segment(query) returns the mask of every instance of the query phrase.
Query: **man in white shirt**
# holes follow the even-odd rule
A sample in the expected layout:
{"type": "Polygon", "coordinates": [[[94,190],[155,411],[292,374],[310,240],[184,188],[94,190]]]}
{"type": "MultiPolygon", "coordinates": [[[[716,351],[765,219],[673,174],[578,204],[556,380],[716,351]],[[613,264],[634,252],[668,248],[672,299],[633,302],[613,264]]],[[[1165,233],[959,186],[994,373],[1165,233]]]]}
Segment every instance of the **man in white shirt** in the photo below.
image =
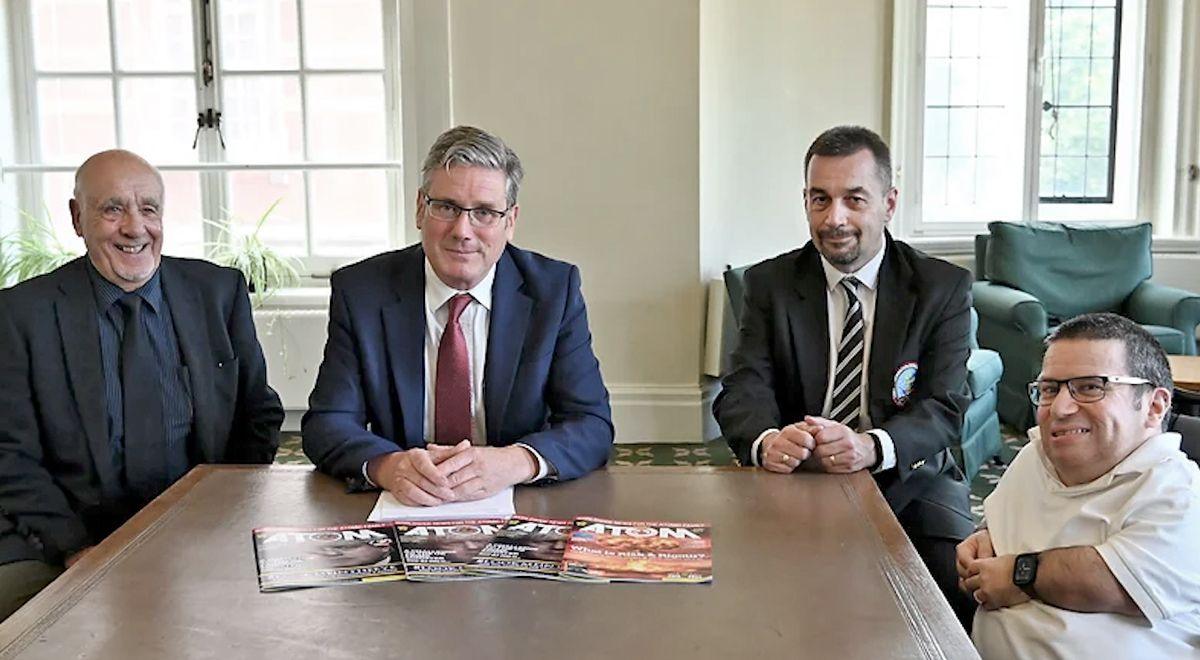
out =
{"type": "Polygon", "coordinates": [[[806,156],[805,206],[811,241],[803,247],[753,266],[745,273],[745,297],[738,345],[713,410],[722,432],[741,462],[784,475],[799,469],[839,473],[869,470],[944,594],[965,624],[975,607],[957,588],[954,547],[974,529],[965,481],[948,449],[960,435],[962,415],[968,403],[966,392],[971,275],[965,270],[892,239],[885,227],[895,213],[898,191],[892,184],[889,148],[877,134],[863,127],[843,126],[827,130],[814,141],[806,156]]]}
{"type": "Polygon", "coordinates": [[[1048,336],[1041,376],[1029,386],[1039,425],[985,503],[986,526],[965,540],[957,550],[961,586],[981,607],[974,620],[973,638],[983,657],[1164,658],[1198,657],[1200,647],[1200,469],[1180,451],[1180,436],[1162,431],[1174,389],[1165,352],[1147,331],[1125,318],[1108,313],[1083,315],[1064,323],[1048,336]]]}
{"type": "Polygon", "coordinates": [[[338,270],[331,279],[330,324],[324,359],[302,425],[305,452],[322,471],[348,480],[352,487],[379,487],[390,491],[403,503],[414,506],[483,498],[513,484],[576,478],[605,464],[614,438],[608,397],[592,347],[577,267],[511,245],[518,213],[517,195],[523,172],[519,158],[498,137],[465,125],[448,130],[435,141],[424,163],[422,186],[416,202],[416,222],[422,242],[338,270]]]}

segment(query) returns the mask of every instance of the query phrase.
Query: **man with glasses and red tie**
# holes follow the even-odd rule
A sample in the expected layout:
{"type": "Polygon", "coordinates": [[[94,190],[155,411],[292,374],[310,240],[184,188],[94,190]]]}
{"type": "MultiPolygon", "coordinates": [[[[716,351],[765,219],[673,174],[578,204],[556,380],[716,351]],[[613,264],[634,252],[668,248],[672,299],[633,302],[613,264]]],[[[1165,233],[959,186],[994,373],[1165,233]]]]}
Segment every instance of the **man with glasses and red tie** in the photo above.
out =
{"type": "Polygon", "coordinates": [[[1200,655],[1200,469],[1180,451],[1180,435],[1162,432],[1170,408],[1173,383],[1165,353],[1148,331],[1117,314],[1088,314],[1066,321],[1048,336],[1041,377],[1028,386],[1039,424],[985,503],[985,526],[963,542],[958,549],[959,584],[981,607],[974,620],[973,638],[983,658],[1058,657],[1184,658],[1200,655]]]}
{"type": "Polygon", "coordinates": [[[573,479],[605,465],[612,445],[613,429],[608,397],[592,347],[577,267],[510,245],[518,215],[517,195],[523,172],[519,158],[498,138],[478,128],[459,126],[438,136],[424,163],[415,216],[422,242],[341,269],[332,276],[329,331],[324,357],[302,426],[305,452],[322,471],[349,481],[354,488],[385,488],[405,504],[419,506],[483,498],[514,484],[573,479]]]}
{"type": "Polygon", "coordinates": [[[970,321],[970,274],[960,267],[923,254],[890,236],[886,228],[896,209],[898,190],[893,186],[889,148],[877,134],[863,127],[839,126],[818,135],[806,154],[804,199],[811,243],[750,268],[745,275],[745,300],[738,345],[713,410],[723,433],[740,462],[784,475],[800,469],[836,473],[869,471],[958,617],[967,625],[974,606],[957,588],[955,546],[974,530],[965,481],[948,449],[961,433],[962,415],[967,406],[966,375],[970,321]]]}

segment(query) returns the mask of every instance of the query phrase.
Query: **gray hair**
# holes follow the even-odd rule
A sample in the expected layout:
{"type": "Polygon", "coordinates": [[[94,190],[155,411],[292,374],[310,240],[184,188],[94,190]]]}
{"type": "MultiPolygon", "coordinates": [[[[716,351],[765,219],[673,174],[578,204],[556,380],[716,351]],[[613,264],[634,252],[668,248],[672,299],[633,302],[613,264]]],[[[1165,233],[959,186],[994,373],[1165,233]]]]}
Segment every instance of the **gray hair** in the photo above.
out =
{"type": "Polygon", "coordinates": [[[448,171],[451,167],[463,165],[480,167],[500,171],[505,174],[507,203],[510,207],[515,204],[524,172],[518,156],[499,138],[483,130],[469,126],[457,126],[442,133],[432,145],[423,165],[421,191],[427,193],[433,171],[440,167],[448,171]]]}
{"type": "Polygon", "coordinates": [[[853,155],[864,149],[870,150],[875,161],[878,177],[885,191],[892,189],[892,165],[889,147],[879,135],[870,129],[860,126],[843,125],[828,129],[816,138],[809,148],[804,160],[805,176],[807,177],[810,162],[814,156],[841,157],[853,155]]]}

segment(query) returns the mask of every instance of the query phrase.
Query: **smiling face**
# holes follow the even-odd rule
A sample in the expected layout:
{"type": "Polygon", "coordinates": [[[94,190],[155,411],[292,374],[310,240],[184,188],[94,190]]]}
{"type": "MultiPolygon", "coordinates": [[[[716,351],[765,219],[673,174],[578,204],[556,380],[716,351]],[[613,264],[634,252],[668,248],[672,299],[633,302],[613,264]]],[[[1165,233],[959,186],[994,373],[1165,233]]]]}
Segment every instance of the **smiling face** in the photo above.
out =
{"type": "Polygon", "coordinates": [[[481,281],[496,262],[513,236],[519,208],[514,205],[507,215],[493,227],[476,227],[471,224],[468,213],[461,213],[452,221],[440,220],[429,214],[426,208],[426,198],[449,202],[463,208],[484,207],[500,211],[508,208],[505,175],[503,171],[474,166],[462,165],[432,170],[424,195],[417,195],[416,223],[421,232],[423,247],[433,269],[443,283],[460,291],[469,290],[481,281]]]}
{"type": "Polygon", "coordinates": [[[69,202],[75,233],[84,239],[90,261],[104,278],[126,291],[133,291],[149,280],[158,267],[161,259],[163,190],[162,182],[155,169],[136,155],[122,151],[108,151],[89,158],[81,167],[77,175],[75,198],[69,202]]]}
{"type": "MultiPolygon", "coordinates": [[[[1054,466],[1062,482],[1069,486],[1090,482],[1110,470],[1147,439],[1159,433],[1163,417],[1169,407],[1169,393],[1163,388],[1151,388],[1110,383],[1103,399],[1089,403],[1079,403],[1072,398],[1066,386],[1061,387],[1056,397],[1047,405],[1039,405],[1036,410],[1043,451],[1054,466]]],[[[1060,380],[1084,376],[1129,376],[1124,343],[1119,340],[1063,339],[1051,342],[1047,349],[1040,378],[1060,380]]]]}
{"type": "Polygon", "coordinates": [[[841,272],[854,272],[867,263],[882,248],[884,227],[894,214],[898,193],[894,187],[885,189],[874,155],[867,147],[847,156],[813,156],[808,165],[805,203],[812,241],[822,255],[841,272]]]}

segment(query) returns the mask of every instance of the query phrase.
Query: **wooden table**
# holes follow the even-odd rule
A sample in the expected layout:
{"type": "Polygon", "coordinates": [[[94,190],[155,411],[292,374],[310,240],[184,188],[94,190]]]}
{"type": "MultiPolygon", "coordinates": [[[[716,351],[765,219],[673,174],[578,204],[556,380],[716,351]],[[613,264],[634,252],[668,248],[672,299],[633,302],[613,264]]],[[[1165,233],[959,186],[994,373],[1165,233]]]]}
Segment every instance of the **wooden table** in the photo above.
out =
{"type": "Polygon", "coordinates": [[[612,468],[575,481],[545,488],[518,488],[516,508],[521,513],[565,517],[588,514],[630,519],[710,521],[715,539],[713,585],[579,584],[513,579],[457,583],[383,583],[261,594],[257,588],[250,529],[268,525],[324,525],[365,519],[375,499],[373,494],[346,494],[341,483],[303,467],[198,467],[90,553],[0,627],[0,658],[286,658],[364,658],[387,657],[476,658],[727,658],[731,657],[896,658],[975,658],[976,653],[869,476],[777,475],[741,468],[612,468]]]}
{"type": "Polygon", "coordinates": [[[1200,356],[1167,355],[1175,387],[1200,393],[1200,356]]]}

